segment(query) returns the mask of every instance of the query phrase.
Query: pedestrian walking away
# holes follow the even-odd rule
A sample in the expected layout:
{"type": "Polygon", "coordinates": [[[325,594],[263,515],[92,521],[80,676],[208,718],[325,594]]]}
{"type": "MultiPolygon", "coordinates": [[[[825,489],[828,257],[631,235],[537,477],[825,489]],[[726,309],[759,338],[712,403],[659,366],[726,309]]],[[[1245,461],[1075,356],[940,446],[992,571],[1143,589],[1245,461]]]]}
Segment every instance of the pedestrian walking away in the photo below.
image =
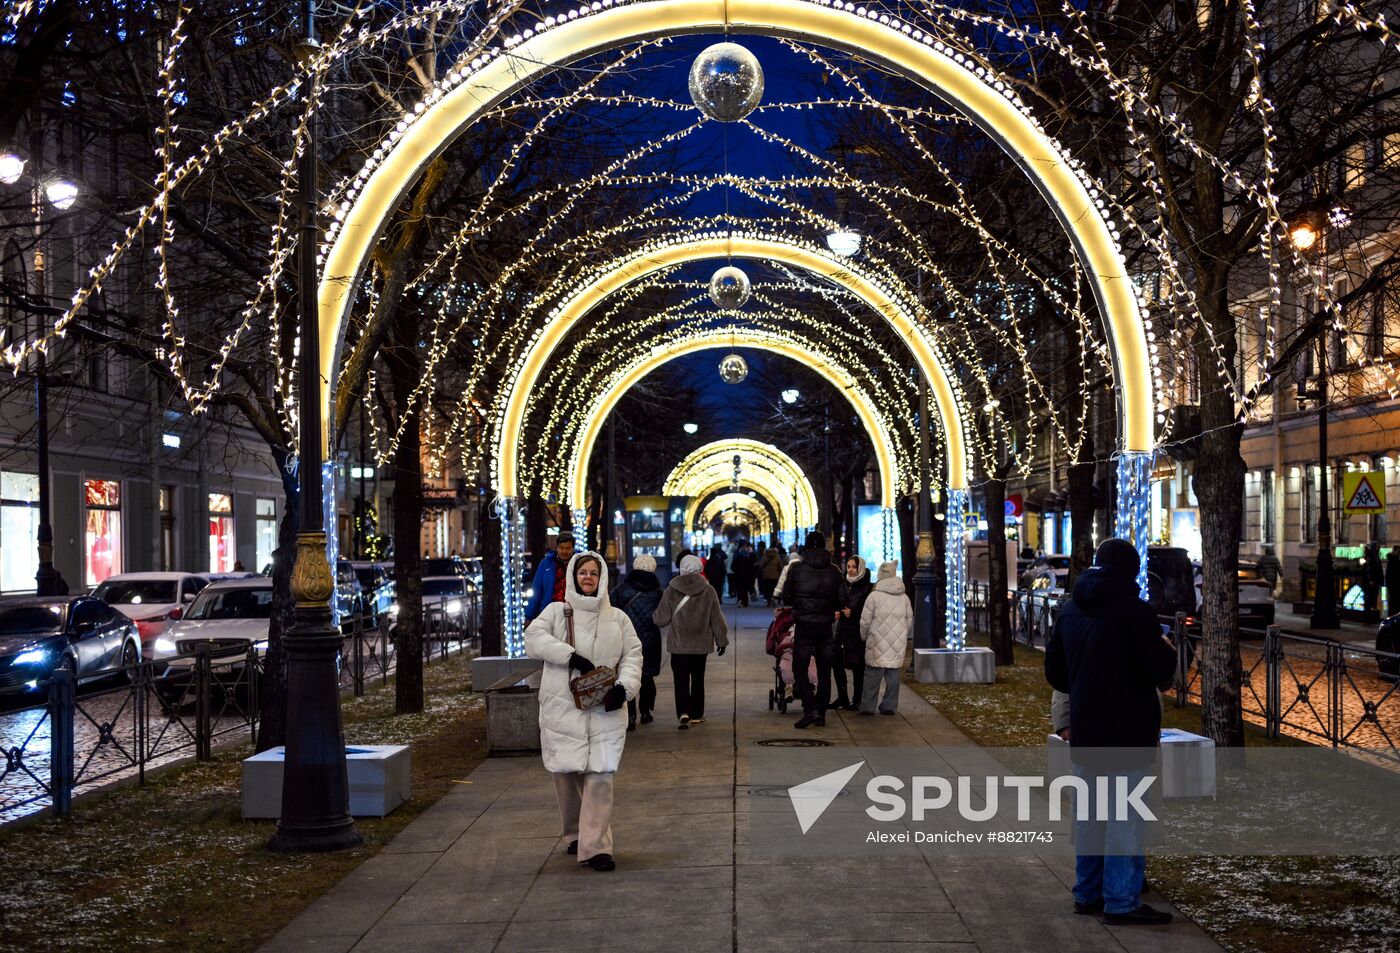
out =
{"type": "Polygon", "coordinates": [[[643,657],[640,690],[637,698],[628,700],[628,731],[633,730],[638,723],[644,724],[652,722],[656,696],[655,676],[659,675],[662,651],[661,632],[652,617],[661,600],[662,590],[656,573],[657,563],[653,556],[642,554],[633,559],[633,567],[609,594],[610,603],[627,614],[642,645],[643,657]]]}
{"type": "Polygon", "coordinates": [[[731,561],[732,594],[736,597],[737,604],[742,607],[748,607],[756,574],[756,567],[752,549],[746,542],[741,542],[736,549],[731,561]]]}
{"type": "Polygon", "coordinates": [[[861,633],[861,613],[866,599],[873,586],[864,559],[859,556],[851,556],[845,561],[846,573],[847,604],[842,610],[836,626],[836,647],[834,652],[832,669],[836,692],[833,708],[851,711],[859,710],[863,691],[865,671],[863,639],[861,633]],[[848,672],[850,677],[850,692],[846,691],[848,672]]]}
{"type": "Polygon", "coordinates": [[[884,692],[878,710],[883,715],[893,715],[897,713],[901,676],[913,624],[913,608],[894,561],[880,564],[876,584],[865,598],[863,608],[859,616],[859,627],[864,649],[865,677],[860,709],[862,715],[874,715],[882,684],[884,692]]]}
{"type": "Polygon", "coordinates": [[[722,601],[724,594],[725,585],[728,574],[727,557],[723,548],[716,543],[712,548],[703,568],[704,575],[714,590],[717,597],[722,601]]]}
{"type": "Polygon", "coordinates": [[[611,606],[607,593],[607,569],[602,557],[592,551],[573,555],[566,567],[567,584],[563,601],[550,603],[524,631],[526,655],[544,662],[538,698],[542,759],[545,769],[553,775],[564,839],[569,841],[568,852],[599,872],[615,869],[611,819],[614,779],[626,740],[625,702],[638,694],[644,653],[627,614],[611,606]],[[588,674],[599,664],[615,669],[616,681],[599,704],[581,708],[569,685],[575,674],[588,674]]]}
{"type": "Polygon", "coordinates": [[[781,546],[773,545],[766,548],[762,554],[759,565],[759,581],[760,593],[770,608],[774,605],[774,594],[778,580],[782,573],[786,562],[785,552],[781,546]]]}
{"type": "MultiPolygon", "coordinates": [[[[1170,683],[1176,667],[1176,652],[1162,631],[1153,608],[1140,598],[1137,579],[1141,558],[1127,540],[1109,538],[1098,546],[1093,566],[1081,573],[1060,613],[1046,648],[1043,670],[1052,687],[1069,695],[1069,742],[1074,771],[1096,793],[1106,778],[1108,791],[1135,789],[1155,762],[1162,718],[1157,691],[1170,683]]],[[[1075,822],[1076,878],[1073,890],[1075,914],[1103,914],[1106,923],[1122,925],[1159,925],[1171,921],[1171,914],[1140,903],[1145,867],[1142,820],[1133,810],[1108,812],[1109,805],[1095,804],[1091,793],[1088,817],[1118,815],[1107,821],[1083,820],[1075,822]]]]}
{"type": "Polygon", "coordinates": [[[804,714],[794,725],[803,730],[811,725],[824,726],[829,700],[832,659],[835,646],[834,627],[842,609],[846,606],[846,588],[843,574],[832,562],[826,549],[824,536],[818,532],[808,533],[800,560],[790,565],[783,591],[783,602],[794,609],[795,640],[792,664],[796,695],[801,699],[804,714]],[[816,658],[817,684],[813,686],[808,673],[808,665],[816,658]]]}
{"type": "Polygon", "coordinates": [[[727,626],[718,596],[701,572],[699,557],[687,556],[681,563],[680,574],[671,580],[653,614],[653,622],[665,632],[665,645],[671,656],[670,662],[674,678],[675,704],[678,728],[685,729],[705,721],[705,698],[704,677],[708,655],[713,651],[722,657],[728,644],[727,626]]]}

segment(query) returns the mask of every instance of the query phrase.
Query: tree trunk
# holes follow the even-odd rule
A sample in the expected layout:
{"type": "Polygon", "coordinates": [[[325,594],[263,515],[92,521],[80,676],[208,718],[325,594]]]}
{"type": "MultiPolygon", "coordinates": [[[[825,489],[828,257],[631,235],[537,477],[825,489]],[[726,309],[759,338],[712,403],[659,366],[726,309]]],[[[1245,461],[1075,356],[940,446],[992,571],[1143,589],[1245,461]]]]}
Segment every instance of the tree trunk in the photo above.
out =
{"type": "Polygon", "coordinates": [[[284,513],[279,523],[278,544],[272,555],[272,599],[267,648],[259,688],[260,719],[255,746],[255,754],[284,744],[286,736],[286,692],[287,662],[283,642],[284,633],[292,626],[294,602],[291,590],[291,575],[295,557],[295,546],[298,529],[299,491],[297,476],[287,470],[288,453],[274,448],[273,454],[284,488],[284,513]]]}
{"type": "Polygon", "coordinates": [[[395,710],[397,714],[419,713],[423,708],[423,612],[421,575],[422,515],[422,483],[420,409],[418,405],[410,406],[412,395],[421,378],[421,357],[417,347],[418,316],[411,307],[401,306],[395,315],[394,346],[386,350],[384,358],[390,370],[392,388],[402,433],[393,457],[395,485],[394,504],[395,575],[398,612],[395,628],[396,668],[395,710]]]}
{"type": "Polygon", "coordinates": [[[990,644],[995,656],[997,665],[1014,665],[1014,651],[1009,620],[1008,577],[1009,570],[1006,557],[1005,514],[1006,485],[1004,469],[999,466],[996,474],[985,484],[984,493],[988,529],[989,587],[987,607],[990,644]]]}
{"type": "Polygon", "coordinates": [[[1077,460],[1071,463],[1068,469],[1068,500],[1071,516],[1071,536],[1069,581],[1071,586],[1080,571],[1092,565],[1094,552],[1093,531],[1095,512],[1093,488],[1096,465],[1093,461],[1093,441],[1087,438],[1077,460]]]}
{"type": "MultiPolygon", "coordinates": [[[[1234,399],[1224,387],[1206,389],[1204,373],[1201,404],[1202,448],[1193,470],[1193,487],[1199,503],[1203,563],[1202,642],[1198,663],[1202,676],[1202,731],[1219,746],[1243,746],[1243,727],[1240,703],[1242,679],[1238,629],[1238,548],[1242,525],[1245,466],[1240,451],[1242,429],[1237,421],[1234,399]]],[[[1233,327],[1223,286],[1200,295],[1201,321],[1216,329],[1216,342],[1233,352],[1233,327]]],[[[1197,357],[1200,368],[1213,367],[1218,359],[1233,360],[1233,353],[1217,356],[1208,343],[1198,344],[1197,357]]]]}

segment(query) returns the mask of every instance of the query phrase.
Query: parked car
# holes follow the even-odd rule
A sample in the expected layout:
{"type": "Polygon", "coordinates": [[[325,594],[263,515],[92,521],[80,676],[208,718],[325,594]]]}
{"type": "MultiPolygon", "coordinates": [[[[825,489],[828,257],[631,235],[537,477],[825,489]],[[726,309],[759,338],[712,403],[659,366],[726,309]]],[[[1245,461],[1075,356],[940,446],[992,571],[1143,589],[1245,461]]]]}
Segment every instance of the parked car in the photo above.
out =
{"type": "Polygon", "coordinates": [[[447,557],[426,557],[421,560],[419,573],[422,578],[450,576],[457,576],[466,577],[468,573],[467,562],[458,556],[449,556],[447,557]]]}
{"type": "MultiPolygon", "coordinates": [[[[1240,561],[1237,572],[1237,586],[1239,598],[1239,626],[1242,631],[1262,635],[1265,629],[1275,621],[1276,609],[1271,585],[1259,574],[1256,562],[1240,561]]],[[[1198,607],[1204,600],[1198,596],[1198,607]]],[[[1198,594],[1200,585],[1198,580],[1198,594]]]]}
{"type": "Polygon", "coordinates": [[[1375,648],[1380,652],[1391,653],[1388,657],[1377,657],[1377,667],[1382,678],[1392,682],[1400,681],[1400,615],[1394,615],[1382,621],[1377,632],[1375,648]]]}
{"type": "Polygon", "coordinates": [[[186,572],[136,572],[111,575],[93,591],[92,596],[114,607],[135,623],[140,634],[144,655],[150,657],[155,639],[172,623],[179,620],[185,610],[211,581],[206,575],[186,572]]]}
{"type": "MultiPolygon", "coordinates": [[[[470,631],[475,631],[480,622],[480,590],[466,577],[454,575],[426,577],[422,580],[422,600],[425,616],[430,612],[441,611],[451,624],[460,624],[470,631]]],[[[394,637],[399,607],[395,605],[390,617],[391,623],[390,636],[394,637]]]]}
{"type": "Polygon", "coordinates": [[[1148,600],[1164,623],[1174,624],[1176,613],[1185,613],[1189,621],[1194,622],[1199,603],[1194,570],[1188,553],[1184,548],[1164,546],[1149,546],[1147,552],[1147,563],[1149,594],[1148,600]]]}
{"type": "Polygon", "coordinates": [[[272,604],[272,581],[269,577],[254,576],[249,578],[212,584],[202,591],[188,610],[155,644],[155,658],[166,663],[165,677],[177,686],[193,672],[198,646],[207,643],[212,659],[237,667],[243,665],[250,644],[262,655],[266,651],[272,604]]]}
{"type": "Polygon", "coordinates": [[[377,627],[382,619],[387,619],[395,602],[395,584],[392,573],[392,567],[385,564],[368,561],[352,561],[351,565],[360,585],[361,591],[361,610],[366,617],[366,623],[372,627],[377,627]]]}
{"type": "Polygon", "coordinates": [[[0,694],[15,694],[36,691],[56,670],[66,669],[82,683],[105,676],[141,662],[141,640],[135,624],[101,600],[87,596],[23,598],[0,603],[0,694]]]}
{"type": "Polygon", "coordinates": [[[352,628],[357,619],[362,618],[365,608],[363,590],[354,568],[348,559],[338,559],[336,564],[335,609],[342,631],[347,631],[352,628]]]}

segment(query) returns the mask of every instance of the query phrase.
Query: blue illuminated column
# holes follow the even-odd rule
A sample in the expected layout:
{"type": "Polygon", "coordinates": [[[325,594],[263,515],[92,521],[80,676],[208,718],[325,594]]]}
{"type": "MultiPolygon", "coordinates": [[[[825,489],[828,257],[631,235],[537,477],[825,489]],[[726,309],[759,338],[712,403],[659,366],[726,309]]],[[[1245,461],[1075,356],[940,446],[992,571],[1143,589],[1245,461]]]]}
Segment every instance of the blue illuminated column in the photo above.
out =
{"type": "Polygon", "coordinates": [[[965,592],[967,566],[965,537],[966,517],[969,509],[970,495],[967,489],[948,489],[947,494],[945,561],[946,577],[946,649],[960,651],[965,648],[966,636],[965,592]]]}
{"type": "Polygon", "coordinates": [[[523,631],[524,627],[524,608],[521,590],[523,567],[524,529],[518,501],[512,497],[502,497],[497,500],[496,509],[501,522],[502,544],[503,600],[503,623],[506,654],[512,658],[524,657],[523,631]]]}
{"type": "Polygon", "coordinates": [[[587,517],[587,512],[586,508],[575,508],[571,510],[573,530],[575,537],[586,541],[587,517]]]}
{"type": "Polygon", "coordinates": [[[1117,514],[1114,535],[1132,542],[1139,554],[1140,564],[1138,582],[1141,593],[1145,599],[1148,593],[1147,569],[1151,476],[1154,456],[1152,452],[1125,452],[1119,455],[1117,474],[1117,514]]]}
{"type": "Polygon", "coordinates": [[[883,534],[882,547],[882,561],[898,561],[900,557],[899,544],[900,543],[896,510],[892,508],[882,508],[882,530],[883,534]]]}
{"type": "MultiPolygon", "coordinates": [[[[336,570],[338,559],[338,531],[337,492],[338,484],[336,463],[327,461],[322,463],[321,478],[321,485],[323,508],[323,526],[327,527],[326,538],[326,556],[332,572],[332,579],[336,578],[336,570]]],[[[339,601],[333,596],[330,601],[331,613],[334,624],[339,625],[341,621],[339,601]]]]}

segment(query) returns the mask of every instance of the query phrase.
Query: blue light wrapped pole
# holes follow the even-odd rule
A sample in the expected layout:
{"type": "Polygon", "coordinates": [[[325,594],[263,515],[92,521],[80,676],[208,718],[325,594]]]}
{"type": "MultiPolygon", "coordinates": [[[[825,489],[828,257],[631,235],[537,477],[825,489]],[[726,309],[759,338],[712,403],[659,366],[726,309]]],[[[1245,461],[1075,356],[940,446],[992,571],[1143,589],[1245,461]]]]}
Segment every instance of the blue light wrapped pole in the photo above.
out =
{"type": "Polygon", "coordinates": [[[946,592],[946,648],[955,651],[964,650],[966,643],[965,587],[967,567],[965,537],[966,516],[970,505],[970,492],[966,489],[948,489],[947,494],[947,507],[946,514],[947,540],[945,548],[946,592]]]}
{"type": "Polygon", "coordinates": [[[507,656],[511,658],[524,658],[524,606],[521,592],[523,569],[523,527],[518,500],[512,497],[502,497],[497,500],[496,509],[501,524],[502,544],[503,602],[503,614],[504,642],[507,656]]]}
{"type": "Polygon", "coordinates": [[[1114,535],[1132,542],[1139,555],[1140,565],[1137,581],[1143,598],[1148,596],[1147,550],[1149,531],[1151,476],[1154,459],[1153,452],[1125,451],[1119,455],[1117,471],[1117,514],[1114,535]]]}

